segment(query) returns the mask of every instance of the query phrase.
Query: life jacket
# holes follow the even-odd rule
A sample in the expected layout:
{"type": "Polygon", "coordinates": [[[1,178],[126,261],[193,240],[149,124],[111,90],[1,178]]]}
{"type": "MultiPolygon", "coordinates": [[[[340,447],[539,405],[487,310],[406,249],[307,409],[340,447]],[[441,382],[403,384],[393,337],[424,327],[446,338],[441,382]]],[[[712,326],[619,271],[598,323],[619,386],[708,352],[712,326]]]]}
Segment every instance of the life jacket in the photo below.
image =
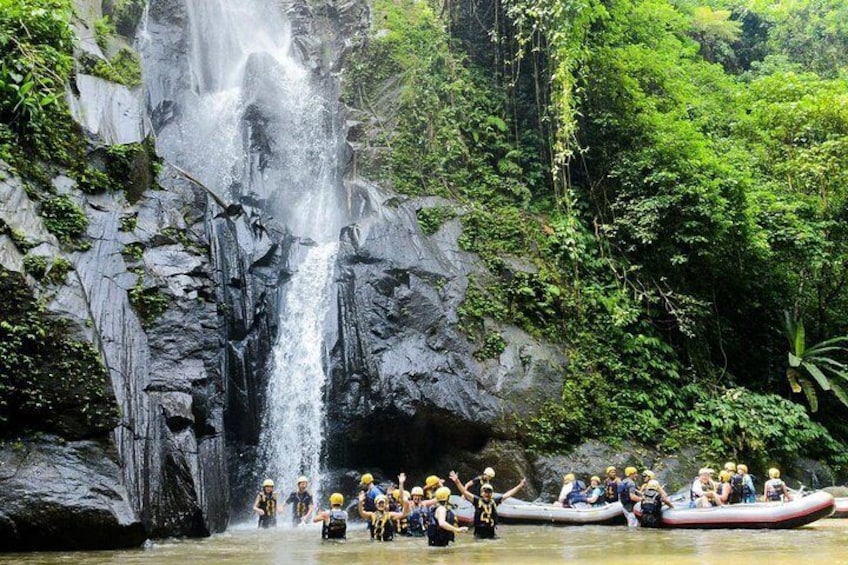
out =
{"type": "Polygon", "coordinates": [[[407,523],[407,528],[406,535],[414,537],[422,537],[426,534],[428,519],[428,510],[426,507],[418,506],[413,506],[409,514],[406,519],[407,523]]]}
{"type": "Polygon", "coordinates": [[[576,503],[581,502],[586,502],[587,498],[583,491],[586,489],[584,481],[576,480],[573,484],[571,491],[567,494],[566,501],[567,505],[572,506],[576,503]]]}
{"type": "Polygon", "coordinates": [[[754,489],[752,476],[748,475],[743,477],[743,502],[756,502],[756,493],[754,489]]]}
{"type": "Polygon", "coordinates": [[[385,494],[380,488],[375,485],[373,485],[366,490],[366,495],[365,499],[363,503],[363,507],[365,511],[372,512],[376,511],[376,507],[375,500],[377,496],[381,494],[385,494]]]}
{"type": "Polygon", "coordinates": [[[785,493],[785,486],[782,480],[778,479],[771,479],[766,482],[766,497],[768,501],[779,501],[783,500],[785,493]]]}
{"type": "Polygon", "coordinates": [[[661,521],[662,513],[662,500],[660,491],[653,489],[648,489],[643,494],[643,498],[641,504],[641,512],[640,523],[646,527],[657,527],[661,521]]]}
{"type": "Polygon", "coordinates": [[[625,510],[631,513],[635,502],[630,499],[630,490],[635,489],[636,485],[631,479],[628,478],[621,481],[618,487],[618,498],[625,510]]]}
{"type": "MultiPolygon", "coordinates": [[[[704,494],[715,491],[715,484],[712,480],[707,483],[701,483],[701,489],[704,494]]],[[[690,500],[694,501],[703,496],[695,493],[692,487],[690,487],[690,500]]],[[[716,503],[712,501],[711,502],[712,505],[716,505],[716,503]]]]}
{"type": "Polygon", "coordinates": [[[277,501],[274,494],[266,495],[264,491],[259,493],[259,502],[257,506],[264,511],[264,516],[260,516],[260,518],[271,518],[276,516],[277,510],[277,501]]]}
{"type": "Polygon", "coordinates": [[[497,504],[492,498],[487,502],[479,496],[474,502],[475,507],[474,526],[475,527],[474,534],[476,538],[493,538],[495,534],[495,529],[497,522],[497,504]]]}
{"type": "Polygon", "coordinates": [[[296,491],[290,495],[289,500],[295,499],[292,501],[293,511],[293,519],[298,521],[306,515],[309,508],[309,504],[311,501],[311,495],[306,491],[302,492],[296,491]]]}
{"type": "Polygon", "coordinates": [[[619,489],[619,481],[612,479],[606,479],[604,485],[604,498],[607,503],[613,503],[619,500],[618,487],[619,489]]]}
{"type": "Polygon", "coordinates": [[[387,512],[373,512],[369,526],[372,540],[381,541],[392,541],[394,534],[394,523],[387,512]]]}
{"type": "Polygon", "coordinates": [[[322,539],[345,539],[346,535],[347,513],[346,511],[333,509],[330,512],[329,520],[324,522],[322,529],[322,539]]]}
{"type": "Polygon", "coordinates": [[[731,478],[730,482],[731,490],[728,499],[728,504],[737,504],[743,502],[744,492],[743,476],[737,472],[731,478]]]}
{"type": "Polygon", "coordinates": [[[592,488],[589,496],[587,496],[587,502],[590,497],[597,495],[596,501],[591,504],[594,507],[602,506],[606,504],[605,497],[605,490],[599,486],[592,488]]]}
{"type": "MultiPolygon", "coordinates": [[[[438,507],[443,505],[439,505],[430,507],[428,515],[428,524],[427,529],[428,545],[433,546],[444,547],[455,540],[455,536],[454,532],[446,530],[440,527],[435,514],[438,507]]],[[[449,524],[456,525],[457,521],[452,509],[448,506],[444,505],[446,509],[446,520],[449,524]]]]}

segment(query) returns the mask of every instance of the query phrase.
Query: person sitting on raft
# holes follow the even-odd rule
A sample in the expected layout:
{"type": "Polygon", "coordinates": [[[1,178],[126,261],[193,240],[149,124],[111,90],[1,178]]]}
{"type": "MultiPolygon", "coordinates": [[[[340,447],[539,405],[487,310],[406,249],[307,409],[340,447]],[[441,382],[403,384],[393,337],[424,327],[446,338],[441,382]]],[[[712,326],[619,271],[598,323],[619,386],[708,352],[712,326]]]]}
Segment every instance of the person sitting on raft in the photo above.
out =
{"type": "Polygon", "coordinates": [[[460,481],[456,472],[452,471],[448,476],[456,485],[462,496],[474,505],[475,509],[474,524],[474,537],[480,539],[491,539],[495,537],[495,531],[497,523],[497,506],[505,500],[513,496],[526,485],[524,477],[515,487],[500,495],[495,495],[493,486],[489,483],[481,484],[481,494],[477,495],[467,490],[460,481]]]}
{"type": "Polygon", "coordinates": [[[495,472],[491,466],[484,469],[482,474],[469,481],[464,485],[465,489],[471,493],[479,496],[481,493],[481,488],[483,484],[491,483],[495,476],[495,472]]]}
{"type": "Polygon", "coordinates": [[[331,509],[318,512],[313,519],[313,523],[322,522],[322,539],[346,539],[347,512],[342,509],[344,502],[344,498],[342,494],[338,493],[333,493],[329,498],[331,509]]]}
{"type": "Polygon", "coordinates": [[[286,501],[291,507],[293,526],[297,526],[301,524],[306,524],[311,516],[314,508],[312,495],[307,491],[308,483],[308,479],[304,476],[299,476],[296,483],[297,490],[290,493],[286,501]]]}
{"type": "Polygon", "coordinates": [[[468,528],[464,526],[459,528],[456,517],[448,503],[451,492],[449,488],[444,486],[437,489],[434,496],[436,503],[435,507],[430,508],[427,527],[428,546],[445,547],[455,540],[455,533],[468,533],[468,528]]]}
{"type": "MultiPolygon", "coordinates": [[[[359,496],[358,512],[361,518],[368,521],[372,541],[378,541],[383,542],[392,541],[394,537],[394,521],[405,518],[409,510],[409,506],[408,501],[404,501],[402,512],[391,512],[388,508],[388,497],[384,494],[380,494],[375,497],[375,505],[376,509],[372,511],[365,510],[364,505],[367,498],[366,492],[362,491],[359,496]]],[[[398,477],[399,487],[402,492],[406,476],[402,472],[398,477]]]]}
{"type": "Polygon", "coordinates": [[[587,492],[586,501],[589,505],[596,507],[606,505],[605,495],[605,491],[601,484],[600,478],[597,476],[592,476],[590,480],[590,485],[587,492]]]}
{"type": "Polygon", "coordinates": [[[274,482],[270,479],[266,479],[263,483],[262,491],[257,496],[253,508],[259,518],[258,527],[263,528],[276,527],[276,519],[278,498],[274,490],[274,482]]]}
{"type": "Polygon", "coordinates": [[[606,502],[611,504],[619,500],[618,490],[620,482],[620,480],[617,476],[617,472],[614,466],[608,466],[605,471],[606,477],[604,482],[605,496],[606,502]]]}
{"type": "Polygon", "coordinates": [[[690,490],[690,498],[694,506],[699,508],[722,505],[717,493],[719,485],[711,478],[714,471],[709,468],[700,468],[699,475],[694,481],[690,490]]]}
{"type": "Polygon", "coordinates": [[[785,501],[787,502],[792,500],[792,496],[786,484],[780,477],[780,471],[776,468],[770,468],[768,472],[770,479],[764,483],[764,497],[766,501],[772,502],[785,501]]]}
{"type": "Polygon", "coordinates": [[[563,478],[563,485],[558,499],[558,503],[567,508],[573,508],[578,504],[587,502],[587,498],[584,492],[586,488],[582,480],[576,480],[574,473],[568,473],[563,478]]]}
{"type": "Polygon", "coordinates": [[[717,495],[722,505],[731,504],[732,488],[731,482],[734,475],[725,469],[720,472],[717,491],[717,495]]]}

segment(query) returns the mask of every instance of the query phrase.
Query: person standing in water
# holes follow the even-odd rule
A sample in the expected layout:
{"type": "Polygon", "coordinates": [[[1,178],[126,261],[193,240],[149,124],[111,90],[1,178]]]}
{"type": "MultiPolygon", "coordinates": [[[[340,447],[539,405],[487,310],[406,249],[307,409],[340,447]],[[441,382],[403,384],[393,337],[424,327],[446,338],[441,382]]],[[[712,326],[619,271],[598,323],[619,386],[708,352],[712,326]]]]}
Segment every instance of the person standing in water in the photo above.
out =
{"type": "Polygon", "coordinates": [[[436,506],[430,509],[430,516],[428,520],[427,536],[429,546],[442,547],[446,547],[455,540],[455,533],[468,533],[468,528],[464,526],[461,527],[457,526],[457,519],[449,505],[449,499],[452,491],[447,487],[443,486],[438,488],[434,494],[434,498],[436,501],[436,506]]]}
{"type": "Polygon", "coordinates": [[[491,483],[482,483],[479,495],[473,494],[461,483],[456,472],[452,471],[449,476],[464,497],[475,506],[474,527],[474,536],[478,539],[490,539],[495,538],[497,521],[497,507],[502,501],[515,495],[519,490],[525,486],[526,482],[523,478],[516,486],[501,495],[495,495],[491,483]]]}
{"type": "Polygon", "coordinates": [[[291,505],[292,518],[293,526],[295,526],[308,523],[310,517],[314,509],[312,495],[307,491],[308,483],[308,479],[304,475],[297,478],[297,490],[290,493],[285,503],[291,505]]]}
{"type": "Polygon", "coordinates": [[[346,539],[347,512],[342,509],[344,502],[344,498],[342,494],[338,493],[333,493],[329,499],[331,507],[329,511],[322,511],[317,513],[313,520],[313,523],[322,522],[322,539],[346,539]]]}
{"type": "MultiPolygon", "coordinates": [[[[364,506],[367,496],[365,491],[361,491],[359,495],[358,511],[361,518],[368,521],[372,541],[387,542],[393,540],[395,531],[394,522],[405,518],[409,511],[409,501],[404,499],[402,510],[398,512],[391,512],[388,507],[388,500],[386,494],[379,494],[375,499],[375,511],[367,511],[364,506]]],[[[398,477],[399,484],[398,488],[403,492],[406,476],[402,472],[398,477]]]]}
{"type": "Polygon", "coordinates": [[[467,482],[464,486],[466,490],[475,495],[480,496],[482,484],[491,483],[495,476],[495,472],[491,466],[484,469],[482,474],[467,482]]]}
{"type": "Polygon", "coordinates": [[[277,506],[278,500],[277,495],[274,491],[274,483],[272,479],[267,479],[263,482],[262,489],[256,498],[253,508],[259,518],[258,527],[263,528],[276,527],[276,522],[277,506]]]}

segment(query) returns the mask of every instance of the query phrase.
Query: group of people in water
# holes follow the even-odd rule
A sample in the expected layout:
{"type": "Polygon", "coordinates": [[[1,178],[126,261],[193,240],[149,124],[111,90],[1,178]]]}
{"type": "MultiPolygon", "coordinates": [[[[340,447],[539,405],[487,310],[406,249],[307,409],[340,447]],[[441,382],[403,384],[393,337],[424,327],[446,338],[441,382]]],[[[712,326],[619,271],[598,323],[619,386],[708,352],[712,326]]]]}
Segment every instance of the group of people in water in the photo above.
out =
{"type": "MultiPolygon", "coordinates": [[[[377,485],[371,473],[361,475],[357,512],[367,524],[372,541],[389,542],[396,536],[427,537],[430,546],[446,546],[455,540],[455,535],[469,532],[468,527],[460,526],[450,501],[451,489],[436,475],[427,476],[423,487],[417,485],[407,492],[405,474],[401,473],[396,484],[377,485]]],[[[621,503],[628,526],[658,527],[661,522],[663,505],[673,509],[674,505],[652,471],[647,469],[640,475],[635,467],[626,467],[623,478],[619,478],[615,466],[606,468],[604,479],[592,475],[588,486],[572,473],[565,474],[557,502],[564,507],[576,508],[621,503]],[[641,512],[637,519],[633,507],[641,502],[641,512]]],[[[728,462],[715,480],[713,468],[702,468],[690,488],[690,507],[703,507],[757,502],[753,478],[745,465],[728,462]]],[[[473,533],[476,539],[490,539],[495,537],[498,518],[497,508],[502,502],[518,493],[527,484],[524,479],[503,494],[495,494],[493,483],[495,471],[489,466],[478,476],[466,483],[462,482],[456,472],[451,471],[448,476],[460,495],[469,501],[474,508],[473,533]]],[[[312,495],[308,491],[308,479],[302,476],[297,479],[296,488],[285,500],[294,526],[311,522],[322,523],[322,539],[346,539],[348,514],[344,507],[344,496],[337,491],[329,496],[330,509],[317,511],[312,495]]],[[[262,528],[276,526],[279,500],[272,480],[266,479],[253,507],[262,528]]],[[[791,500],[791,493],[780,477],[779,469],[772,468],[764,485],[763,501],[791,500]]]]}

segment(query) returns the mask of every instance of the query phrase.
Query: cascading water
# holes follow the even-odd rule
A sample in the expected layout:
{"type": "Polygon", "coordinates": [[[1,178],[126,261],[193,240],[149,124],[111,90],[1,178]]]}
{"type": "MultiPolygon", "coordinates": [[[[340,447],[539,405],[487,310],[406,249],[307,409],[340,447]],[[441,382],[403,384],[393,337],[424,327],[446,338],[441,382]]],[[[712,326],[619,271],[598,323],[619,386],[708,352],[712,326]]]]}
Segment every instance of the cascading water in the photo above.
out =
{"type": "Polygon", "coordinates": [[[290,26],[274,0],[185,0],[188,15],[187,56],[190,75],[174,116],[157,135],[158,148],[168,160],[183,168],[225,198],[244,198],[265,203],[296,237],[313,242],[305,246],[301,264],[282,290],[281,316],[261,431],[258,475],[273,477],[287,489],[301,473],[310,477],[313,489],[320,489],[320,461],[324,416],[322,392],[325,380],[323,326],[330,304],[328,289],[334,265],[339,229],[345,223],[338,170],[338,133],[335,129],[335,106],[323,96],[304,67],[292,53],[290,26]]]}

